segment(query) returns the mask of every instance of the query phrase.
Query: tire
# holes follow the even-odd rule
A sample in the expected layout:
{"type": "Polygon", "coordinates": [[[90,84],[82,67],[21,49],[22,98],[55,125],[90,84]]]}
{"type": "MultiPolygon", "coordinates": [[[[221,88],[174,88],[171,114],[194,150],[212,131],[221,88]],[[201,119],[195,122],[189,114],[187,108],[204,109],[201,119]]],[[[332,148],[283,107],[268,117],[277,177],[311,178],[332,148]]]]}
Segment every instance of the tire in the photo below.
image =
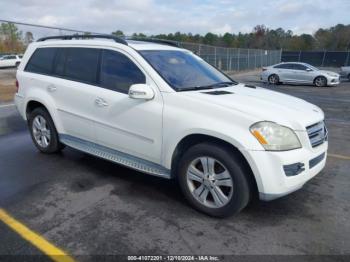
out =
{"type": "Polygon", "coordinates": [[[64,145],[59,142],[58,134],[52,119],[48,111],[44,108],[40,107],[33,110],[30,114],[28,123],[31,136],[34,143],[38,150],[44,153],[49,154],[56,153],[60,151],[64,148],[64,145]]]}
{"type": "Polygon", "coordinates": [[[347,77],[348,79],[350,82],[350,75],[349,73],[347,77]]]}
{"type": "Polygon", "coordinates": [[[269,76],[268,79],[268,83],[274,85],[280,84],[279,83],[279,76],[277,74],[273,74],[269,76]]]}
{"type": "Polygon", "coordinates": [[[317,87],[323,87],[327,86],[327,80],[326,78],[322,76],[317,76],[319,77],[316,77],[314,81],[314,85],[317,87]]]}
{"type": "Polygon", "coordinates": [[[199,211],[211,216],[218,217],[227,217],[237,213],[247,206],[250,199],[251,193],[250,184],[248,179],[243,170],[244,170],[234,153],[230,149],[210,143],[202,143],[194,146],[187,150],[180,160],[177,175],[178,182],[185,197],[192,206],[199,211]],[[207,172],[207,174],[216,174],[209,178],[205,175],[203,162],[208,164],[213,163],[213,167],[214,172],[207,172]],[[222,194],[227,197],[222,199],[222,194]],[[199,200],[201,198],[206,200],[199,200]]]}

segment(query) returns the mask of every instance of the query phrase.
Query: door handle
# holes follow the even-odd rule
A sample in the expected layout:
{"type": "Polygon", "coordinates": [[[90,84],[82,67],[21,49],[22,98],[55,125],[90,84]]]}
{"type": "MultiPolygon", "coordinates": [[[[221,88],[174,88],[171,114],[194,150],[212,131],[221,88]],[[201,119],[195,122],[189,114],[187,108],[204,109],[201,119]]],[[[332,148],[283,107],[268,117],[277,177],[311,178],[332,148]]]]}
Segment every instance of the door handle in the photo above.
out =
{"type": "Polygon", "coordinates": [[[58,88],[54,85],[49,85],[48,87],[47,85],[47,90],[50,92],[55,92],[57,89],[58,88]]]}
{"type": "Polygon", "coordinates": [[[101,98],[97,98],[95,101],[95,104],[100,107],[104,107],[108,106],[108,104],[105,100],[101,98]]]}

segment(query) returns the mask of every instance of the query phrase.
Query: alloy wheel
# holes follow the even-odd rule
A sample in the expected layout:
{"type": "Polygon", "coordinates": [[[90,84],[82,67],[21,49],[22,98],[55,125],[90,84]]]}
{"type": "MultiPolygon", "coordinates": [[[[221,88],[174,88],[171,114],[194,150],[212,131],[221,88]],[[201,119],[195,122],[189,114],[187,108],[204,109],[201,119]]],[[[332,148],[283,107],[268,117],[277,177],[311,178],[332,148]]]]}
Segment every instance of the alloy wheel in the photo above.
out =
{"type": "Polygon", "coordinates": [[[43,148],[47,148],[50,144],[51,138],[51,132],[48,125],[46,120],[45,119],[45,118],[40,115],[39,115],[34,118],[32,126],[33,135],[36,142],[39,146],[43,148]]]}
{"type": "Polygon", "coordinates": [[[322,87],[325,86],[326,83],[324,78],[322,77],[318,77],[315,81],[315,85],[318,87],[322,87]]]}
{"type": "Polygon", "coordinates": [[[212,208],[219,208],[224,206],[231,200],[233,193],[233,181],[231,176],[227,168],[221,163],[217,160],[211,157],[207,157],[203,156],[195,159],[190,164],[188,168],[186,173],[187,181],[187,185],[193,197],[204,206],[212,208]]]}
{"type": "Polygon", "coordinates": [[[275,75],[271,75],[269,78],[269,83],[272,84],[277,84],[278,82],[278,77],[275,75]]]}

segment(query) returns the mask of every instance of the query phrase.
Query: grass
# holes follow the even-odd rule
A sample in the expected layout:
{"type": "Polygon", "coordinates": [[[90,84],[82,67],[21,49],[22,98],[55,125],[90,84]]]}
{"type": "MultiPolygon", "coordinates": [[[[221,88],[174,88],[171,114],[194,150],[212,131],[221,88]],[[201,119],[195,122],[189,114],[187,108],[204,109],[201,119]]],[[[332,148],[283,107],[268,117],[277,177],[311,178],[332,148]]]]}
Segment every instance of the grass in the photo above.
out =
{"type": "Polygon", "coordinates": [[[15,85],[1,85],[0,83],[0,102],[8,102],[13,101],[15,93],[16,93],[16,89],[15,85]]]}

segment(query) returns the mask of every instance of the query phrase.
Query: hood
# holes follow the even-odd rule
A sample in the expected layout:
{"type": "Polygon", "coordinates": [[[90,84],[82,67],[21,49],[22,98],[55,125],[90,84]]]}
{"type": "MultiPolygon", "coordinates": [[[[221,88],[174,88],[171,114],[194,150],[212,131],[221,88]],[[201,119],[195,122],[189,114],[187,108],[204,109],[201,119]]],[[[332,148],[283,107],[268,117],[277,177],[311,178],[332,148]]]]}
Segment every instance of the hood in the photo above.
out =
{"type": "Polygon", "coordinates": [[[259,87],[254,88],[248,87],[243,84],[239,84],[234,86],[212,90],[190,91],[181,92],[182,95],[208,103],[212,104],[232,110],[237,111],[250,116],[255,121],[272,121],[282,125],[287,126],[295,130],[305,130],[305,127],[316,123],[324,119],[323,111],[318,107],[301,99],[259,87]],[[221,91],[213,94],[209,93],[214,91],[221,91]]]}
{"type": "Polygon", "coordinates": [[[339,76],[339,74],[338,73],[326,70],[319,70],[319,72],[320,72],[327,75],[335,76],[339,76]]]}

